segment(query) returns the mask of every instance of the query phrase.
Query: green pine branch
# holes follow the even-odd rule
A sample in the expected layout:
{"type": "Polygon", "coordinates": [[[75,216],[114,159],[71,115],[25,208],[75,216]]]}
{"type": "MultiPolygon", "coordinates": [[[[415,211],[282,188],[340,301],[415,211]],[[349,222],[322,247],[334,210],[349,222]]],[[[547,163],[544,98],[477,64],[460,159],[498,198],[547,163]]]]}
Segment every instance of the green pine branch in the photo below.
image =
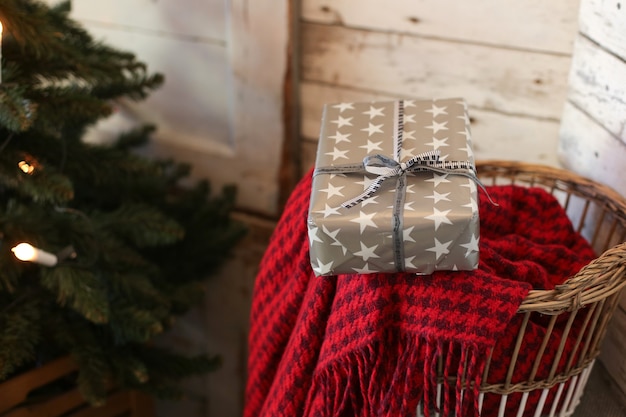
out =
{"type": "Polygon", "coordinates": [[[69,306],[88,320],[95,323],[103,324],[108,322],[111,314],[109,302],[105,284],[101,278],[97,276],[94,272],[68,266],[58,266],[54,268],[41,268],[41,285],[53,293],[56,297],[57,303],[61,306],[69,306]]]}
{"type": "Polygon", "coordinates": [[[187,187],[191,167],[185,163],[142,156],[141,147],[147,145],[156,126],[143,126],[122,135],[109,145],[84,143],[81,138],[90,126],[110,114],[117,99],[142,100],[163,83],[163,76],[152,73],[133,54],[103,45],[69,17],[69,1],[52,8],[36,0],[1,0],[0,17],[4,27],[2,43],[2,83],[0,87],[0,380],[54,357],[70,354],[79,367],[78,389],[93,404],[102,404],[110,381],[167,397],[181,394],[177,382],[184,377],[214,370],[220,360],[208,355],[190,357],[152,346],[152,339],[176,322],[176,318],[201,301],[205,280],[223,264],[245,230],[230,218],[236,196],[230,187],[214,194],[206,180],[187,187]],[[54,267],[17,260],[10,249],[22,241],[56,255],[71,247],[75,256],[60,258],[54,267]]]}
{"type": "Polygon", "coordinates": [[[0,301],[3,305],[0,309],[0,382],[21,366],[35,358],[37,346],[41,339],[41,306],[37,304],[37,298],[29,298],[9,299],[0,296],[0,301]]]}

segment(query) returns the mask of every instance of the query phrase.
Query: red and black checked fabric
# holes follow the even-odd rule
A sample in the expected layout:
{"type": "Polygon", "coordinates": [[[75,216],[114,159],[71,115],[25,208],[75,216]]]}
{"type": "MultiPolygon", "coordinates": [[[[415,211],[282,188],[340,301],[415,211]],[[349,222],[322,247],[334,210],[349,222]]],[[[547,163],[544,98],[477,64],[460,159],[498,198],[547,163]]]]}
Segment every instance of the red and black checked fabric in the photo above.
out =
{"type": "MultiPolygon", "coordinates": [[[[480,383],[486,354],[498,339],[514,338],[517,333],[515,312],[531,288],[551,288],[576,272],[595,256],[588,244],[575,232],[557,201],[543,190],[513,187],[490,187],[489,191],[500,207],[481,202],[479,206],[481,218],[481,261],[478,271],[437,272],[429,276],[398,274],[343,275],[315,278],[310,267],[306,224],[311,185],[310,172],[298,185],[292,194],[261,263],[254,290],[249,339],[248,373],[244,417],[268,416],[415,416],[418,403],[423,397],[427,408],[433,408],[436,388],[435,375],[440,355],[445,358],[442,365],[447,375],[455,375],[465,368],[466,381],[480,383]]],[[[456,385],[443,387],[443,415],[456,410],[456,416],[476,416],[477,394],[467,389],[460,403],[461,378],[456,385]]],[[[540,322],[526,341],[530,349],[543,336],[540,322]]],[[[532,350],[524,349],[529,359],[515,370],[521,376],[532,364],[532,350]]],[[[493,357],[490,374],[507,371],[498,367],[498,354],[508,354],[503,350],[493,357]]],[[[483,416],[489,416],[488,405],[483,408],[483,416]]]]}

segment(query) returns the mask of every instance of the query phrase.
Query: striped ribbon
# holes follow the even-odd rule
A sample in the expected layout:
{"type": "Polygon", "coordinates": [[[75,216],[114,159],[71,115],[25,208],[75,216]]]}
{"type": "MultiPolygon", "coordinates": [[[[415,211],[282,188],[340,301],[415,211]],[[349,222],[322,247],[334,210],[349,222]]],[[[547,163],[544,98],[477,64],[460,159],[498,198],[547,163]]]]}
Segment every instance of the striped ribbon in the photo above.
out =
{"type": "Polygon", "coordinates": [[[473,165],[468,161],[440,161],[440,150],[435,150],[422,153],[414,156],[405,162],[399,162],[384,155],[377,154],[364,157],[362,168],[367,172],[378,175],[363,193],[341,204],[345,208],[351,208],[372,197],[386,180],[404,175],[409,172],[431,171],[445,174],[464,175],[478,182],[473,165]]]}
{"type": "Polygon", "coordinates": [[[429,171],[444,174],[459,175],[467,177],[474,181],[486,194],[492,204],[497,205],[490,197],[483,185],[476,175],[474,165],[468,161],[440,161],[440,150],[435,150],[417,154],[405,162],[399,162],[387,156],[379,154],[369,155],[364,158],[362,164],[348,164],[315,168],[314,175],[323,174],[358,173],[369,173],[378,175],[361,194],[341,204],[342,207],[349,209],[374,196],[386,180],[402,176],[409,172],[420,172],[429,171]]]}

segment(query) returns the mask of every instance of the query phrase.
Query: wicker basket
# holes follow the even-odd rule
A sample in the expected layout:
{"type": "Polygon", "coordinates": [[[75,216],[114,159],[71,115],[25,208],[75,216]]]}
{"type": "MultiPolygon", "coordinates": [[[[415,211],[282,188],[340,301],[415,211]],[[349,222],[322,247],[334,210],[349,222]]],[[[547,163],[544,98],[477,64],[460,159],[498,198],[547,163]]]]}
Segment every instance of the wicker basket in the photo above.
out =
{"type": "MultiPolygon", "coordinates": [[[[485,185],[498,185],[511,184],[544,188],[553,194],[562,204],[578,231],[589,241],[600,256],[553,290],[532,290],[518,309],[521,326],[511,356],[506,358],[488,358],[477,403],[482,413],[500,417],[543,416],[571,416],[578,405],[609,321],[618,303],[620,291],[626,284],[626,200],[610,188],[561,169],[515,162],[486,161],[477,163],[478,174],[485,185]],[[519,357],[528,352],[521,352],[527,325],[534,320],[543,320],[547,329],[539,348],[534,353],[532,370],[521,381],[513,379],[519,357]],[[543,359],[547,346],[558,346],[548,374],[540,377],[537,371],[543,359]],[[490,374],[490,364],[497,359],[508,370],[505,379],[497,380],[490,374]],[[573,342],[570,332],[576,322],[575,336],[573,342]],[[569,349],[564,348],[567,339],[569,349]]],[[[444,377],[440,374],[438,392],[442,389],[444,377]]],[[[418,409],[418,416],[423,415],[423,410],[418,409]]],[[[441,415],[434,409],[434,415],[441,415]]]]}

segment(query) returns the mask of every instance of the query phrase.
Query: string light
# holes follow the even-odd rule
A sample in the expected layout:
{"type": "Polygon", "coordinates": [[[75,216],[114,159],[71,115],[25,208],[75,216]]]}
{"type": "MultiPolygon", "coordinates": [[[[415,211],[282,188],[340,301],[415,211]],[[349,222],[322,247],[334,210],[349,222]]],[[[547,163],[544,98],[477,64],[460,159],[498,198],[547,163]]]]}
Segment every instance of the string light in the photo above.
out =
{"type": "Polygon", "coordinates": [[[37,263],[46,266],[54,266],[57,264],[58,260],[57,256],[53,254],[40,249],[36,248],[31,245],[27,243],[20,243],[11,249],[17,259],[24,261],[37,263]]]}
{"type": "Polygon", "coordinates": [[[34,171],[34,166],[25,161],[20,161],[18,164],[19,168],[25,173],[28,174],[32,174],[34,171]]]}

